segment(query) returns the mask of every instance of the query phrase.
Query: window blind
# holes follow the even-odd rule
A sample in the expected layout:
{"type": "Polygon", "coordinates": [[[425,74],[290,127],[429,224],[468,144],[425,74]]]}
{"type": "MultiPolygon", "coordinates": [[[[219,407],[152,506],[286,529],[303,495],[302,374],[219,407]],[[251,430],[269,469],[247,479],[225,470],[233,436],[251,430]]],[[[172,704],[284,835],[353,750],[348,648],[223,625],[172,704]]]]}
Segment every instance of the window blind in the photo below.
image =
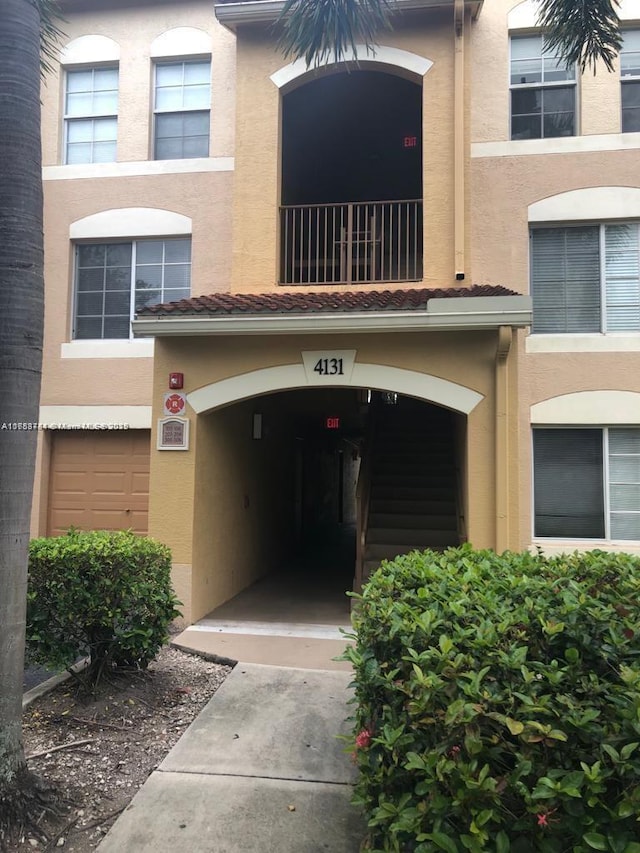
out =
{"type": "Polygon", "coordinates": [[[531,232],[531,290],[533,302],[533,333],[599,332],[601,322],[599,226],[536,229],[531,232]]]}
{"type": "Polygon", "coordinates": [[[640,270],[638,236],[638,226],[634,224],[606,225],[605,233],[606,329],[612,331],[640,330],[640,270]]]}
{"type": "Polygon", "coordinates": [[[605,538],[602,429],[536,429],[533,433],[534,465],[534,490],[535,512],[534,531],[536,536],[562,538],[605,538]]]}

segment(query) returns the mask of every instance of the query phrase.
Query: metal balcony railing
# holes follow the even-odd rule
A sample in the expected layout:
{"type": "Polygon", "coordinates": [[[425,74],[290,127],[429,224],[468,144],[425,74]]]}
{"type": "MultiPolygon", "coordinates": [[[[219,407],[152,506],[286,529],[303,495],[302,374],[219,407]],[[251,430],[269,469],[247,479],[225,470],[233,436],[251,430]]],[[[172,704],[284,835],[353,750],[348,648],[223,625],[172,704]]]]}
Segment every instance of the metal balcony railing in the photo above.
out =
{"type": "Polygon", "coordinates": [[[422,200],[388,201],[316,205],[286,206],[281,208],[280,234],[281,238],[280,283],[292,285],[318,285],[417,281],[423,277],[422,229],[422,200]]]}

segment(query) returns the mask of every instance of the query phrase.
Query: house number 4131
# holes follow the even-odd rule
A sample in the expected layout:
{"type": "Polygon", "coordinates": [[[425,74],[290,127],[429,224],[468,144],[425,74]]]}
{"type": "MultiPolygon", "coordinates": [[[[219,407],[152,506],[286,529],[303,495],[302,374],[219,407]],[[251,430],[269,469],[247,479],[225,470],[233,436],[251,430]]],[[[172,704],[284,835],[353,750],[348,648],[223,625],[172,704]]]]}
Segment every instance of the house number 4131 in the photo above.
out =
{"type": "Polygon", "coordinates": [[[349,383],[353,374],[356,350],[340,349],[330,349],[324,350],[302,351],[301,353],[307,384],[312,385],[341,386],[349,383]]]}
{"type": "Polygon", "coordinates": [[[343,358],[319,358],[313,368],[314,371],[321,376],[327,376],[344,375],[343,364],[343,358]]]}

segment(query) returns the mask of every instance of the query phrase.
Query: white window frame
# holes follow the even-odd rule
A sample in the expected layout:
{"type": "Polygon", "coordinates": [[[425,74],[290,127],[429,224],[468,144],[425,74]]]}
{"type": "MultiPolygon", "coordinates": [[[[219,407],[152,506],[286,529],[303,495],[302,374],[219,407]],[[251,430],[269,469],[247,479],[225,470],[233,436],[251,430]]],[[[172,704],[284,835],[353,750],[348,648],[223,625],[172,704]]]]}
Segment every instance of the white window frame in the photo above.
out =
{"type": "MultiPolygon", "coordinates": [[[[636,86],[640,90],[640,72],[637,74],[624,74],[622,68],[622,58],[626,52],[623,46],[620,52],[620,58],[621,66],[620,70],[621,78],[621,99],[620,128],[622,133],[634,132],[638,131],[628,131],[624,129],[624,112],[622,102],[622,92],[625,86],[636,86]]],[[[637,33],[640,41],[640,28],[630,28],[630,29],[623,31],[623,38],[626,33],[637,33]]],[[[635,53],[638,51],[628,51],[631,53],[635,53]]]]}
{"type": "MultiPolygon", "coordinates": [[[[167,236],[149,237],[126,240],[111,239],[95,240],[85,240],[76,242],[74,248],[74,293],[71,338],[72,342],[121,341],[132,340],[133,336],[131,324],[136,315],[135,300],[136,291],[137,247],[140,243],[156,242],[189,241],[190,245],[189,274],[189,293],[182,298],[189,298],[192,291],[192,239],[190,235],[179,235],[177,236],[167,236]],[[80,246],[111,245],[117,244],[131,246],[131,266],[129,296],[129,333],[127,337],[110,338],[106,337],[94,338],[76,337],[76,327],[78,319],[78,304],[80,291],[78,284],[78,276],[79,268],[78,259],[80,246]]],[[[163,281],[160,300],[162,302],[166,288],[163,281]]],[[[164,270],[167,264],[163,259],[162,266],[164,279],[164,270]]],[[[101,315],[103,327],[105,318],[104,309],[101,315]]],[[[178,262],[182,264],[187,262],[178,262]]]]}
{"type": "MultiPolygon", "coordinates": [[[[579,424],[571,425],[537,424],[532,427],[530,448],[531,452],[531,523],[532,541],[543,543],[548,542],[587,543],[594,548],[600,543],[614,543],[621,547],[636,545],[640,545],[640,539],[612,539],[611,534],[611,495],[609,435],[610,430],[632,429],[640,432],[640,424],[613,424],[607,425],[599,424],[579,424]],[[570,430],[599,430],[602,434],[602,484],[603,492],[604,538],[595,538],[560,536],[544,536],[536,534],[535,526],[536,520],[535,487],[536,476],[535,465],[534,442],[533,437],[535,430],[570,430]]],[[[640,515],[640,508],[636,511],[628,511],[640,515]]]]}
{"type": "MultiPolygon", "coordinates": [[[[69,66],[64,68],[63,117],[63,154],[62,161],[64,165],[81,165],[69,162],[68,154],[69,138],[69,128],[72,123],[85,121],[107,119],[113,119],[116,124],[115,150],[113,160],[105,161],[95,161],[92,157],[88,164],[108,162],[117,162],[118,126],[119,96],[120,71],[118,61],[104,64],[88,66],[69,66]],[[67,109],[67,100],[69,93],[69,76],[75,73],[83,73],[92,72],[92,79],[97,71],[105,70],[111,70],[116,72],[117,78],[116,99],[116,107],[115,112],[92,112],[80,115],[69,113],[67,109]]],[[[91,144],[92,148],[92,156],[95,139],[92,134],[91,144]]]]}
{"type": "MultiPolygon", "coordinates": [[[[209,157],[211,153],[211,72],[212,63],[210,54],[203,56],[196,56],[163,58],[154,58],[153,67],[153,119],[152,148],[151,154],[154,161],[162,158],[157,158],[157,117],[165,114],[185,114],[191,112],[207,112],[209,119],[209,127],[207,143],[207,153],[202,157],[209,157]],[[179,110],[171,109],[157,109],[157,92],[158,88],[157,79],[158,68],[171,65],[190,65],[207,63],[209,67],[209,102],[206,108],[198,107],[183,107],[179,110]]],[[[177,160],[194,159],[188,157],[172,158],[177,160]]]]}
{"type": "MultiPolygon", "coordinates": [[[[558,335],[569,336],[589,334],[611,335],[630,334],[635,335],[640,333],[640,327],[621,330],[609,330],[607,322],[607,288],[606,265],[606,228],[612,226],[632,226],[636,228],[639,255],[638,264],[638,301],[640,305],[640,220],[621,220],[606,222],[592,222],[588,221],[547,225],[540,224],[530,225],[530,238],[536,230],[565,230],[569,228],[599,228],[599,269],[600,291],[600,328],[598,332],[585,331],[567,332],[534,331],[534,326],[531,327],[531,335],[558,335]]],[[[530,292],[534,297],[532,253],[530,249],[529,256],[530,292]]]]}
{"type": "MultiPolygon", "coordinates": [[[[579,135],[578,86],[577,67],[573,67],[573,78],[560,81],[545,81],[543,59],[546,54],[541,50],[540,58],[541,64],[541,82],[515,84],[511,82],[512,70],[512,49],[514,40],[536,37],[540,37],[542,46],[544,46],[544,34],[539,32],[513,32],[509,34],[509,51],[508,74],[509,96],[509,140],[515,142],[528,142],[538,139],[549,139],[574,138],[579,135]],[[550,136],[529,137],[522,139],[514,139],[513,130],[512,92],[524,90],[540,90],[556,88],[570,88],[573,87],[574,98],[573,111],[574,118],[573,129],[573,134],[564,137],[550,136]]],[[[544,131],[544,113],[541,113],[541,127],[544,131]]]]}

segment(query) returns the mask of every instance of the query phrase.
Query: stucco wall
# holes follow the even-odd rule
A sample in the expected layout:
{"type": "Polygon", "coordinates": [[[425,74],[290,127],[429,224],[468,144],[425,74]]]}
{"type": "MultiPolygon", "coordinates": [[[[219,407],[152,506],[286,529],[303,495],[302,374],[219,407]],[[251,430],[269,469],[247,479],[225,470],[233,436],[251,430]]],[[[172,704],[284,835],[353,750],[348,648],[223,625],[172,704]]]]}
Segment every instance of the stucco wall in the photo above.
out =
{"type": "MultiPolygon", "coordinates": [[[[509,34],[526,34],[532,31],[529,27],[509,30],[509,12],[526,4],[507,0],[493,0],[484,4],[473,30],[473,56],[471,76],[471,141],[475,143],[505,141],[510,139],[509,118],[509,34]]],[[[621,128],[621,104],[619,66],[618,61],[610,74],[602,63],[598,65],[596,75],[591,70],[580,76],[577,82],[578,133],[583,135],[619,133],[621,128]]],[[[525,16],[520,16],[520,23],[534,23],[536,18],[533,12],[525,16]]]]}
{"type": "MultiPolygon", "coordinates": [[[[73,3],[62,28],[66,36],[61,45],[63,49],[76,38],[89,35],[103,35],[115,41],[120,48],[117,158],[119,162],[148,160],[151,152],[151,123],[153,104],[153,80],[150,51],[154,40],[169,30],[179,27],[191,27],[201,30],[211,37],[212,86],[211,93],[212,112],[210,157],[232,157],[234,140],[234,66],[235,37],[217,21],[210,3],[191,0],[173,4],[137,1],[129,4],[120,4],[110,9],[107,4],[92,4],[93,9],[80,8],[73,3]]],[[[63,75],[59,71],[47,76],[43,89],[43,166],[52,166],[62,162],[62,145],[63,75]]]]}
{"type": "MultiPolygon", "coordinates": [[[[291,508],[284,505],[278,485],[279,478],[289,476],[287,466],[292,460],[292,436],[271,397],[256,398],[207,414],[197,415],[188,408],[193,430],[189,452],[152,451],[151,475],[153,486],[150,513],[150,534],[161,538],[173,548],[175,562],[194,566],[189,612],[195,618],[240,590],[266,568],[261,557],[266,553],[278,553],[273,544],[279,539],[286,548],[291,534],[278,524],[291,516],[291,508]],[[254,410],[265,411],[265,421],[273,424],[272,436],[262,441],[250,440],[251,415],[254,410]]],[[[492,332],[442,333],[318,336],[163,338],[157,342],[154,393],[155,418],[159,413],[169,371],[184,372],[186,394],[211,383],[263,368],[300,362],[302,350],[357,349],[356,362],[382,364],[436,376],[478,391],[484,397],[468,416],[464,442],[462,478],[466,495],[468,539],[479,547],[494,547],[496,540],[495,501],[495,363],[497,336],[492,332]]],[[[517,408],[516,363],[510,364],[508,427],[511,445],[517,448],[517,408]]],[[[512,508],[517,520],[517,477],[518,453],[508,458],[512,508]]],[[[518,547],[517,524],[514,520],[511,547],[518,547]]]]}
{"type": "Polygon", "coordinates": [[[199,417],[198,443],[196,451],[196,475],[194,520],[192,619],[201,617],[280,564],[293,545],[294,524],[293,489],[294,463],[292,426],[286,412],[275,404],[272,397],[242,403],[199,417]],[[263,414],[265,430],[262,440],[252,440],[252,415],[257,409],[263,414]]]}
{"type": "MultiPolygon", "coordinates": [[[[286,64],[275,48],[272,32],[246,26],[238,40],[236,163],[234,203],[233,291],[263,291],[276,285],[278,240],[280,100],[283,94],[269,78],[286,64]]],[[[427,58],[434,63],[423,79],[423,156],[425,269],[424,280],[427,285],[435,286],[452,283],[453,278],[453,24],[450,12],[435,11],[423,16],[412,17],[410,22],[400,21],[392,32],[384,35],[383,44],[427,58]]],[[[364,56],[361,67],[372,67],[364,56]]],[[[302,86],[305,78],[299,78],[295,83],[302,86]]],[[[391,70],[380,65],[377,70],[391,70]]]]}

